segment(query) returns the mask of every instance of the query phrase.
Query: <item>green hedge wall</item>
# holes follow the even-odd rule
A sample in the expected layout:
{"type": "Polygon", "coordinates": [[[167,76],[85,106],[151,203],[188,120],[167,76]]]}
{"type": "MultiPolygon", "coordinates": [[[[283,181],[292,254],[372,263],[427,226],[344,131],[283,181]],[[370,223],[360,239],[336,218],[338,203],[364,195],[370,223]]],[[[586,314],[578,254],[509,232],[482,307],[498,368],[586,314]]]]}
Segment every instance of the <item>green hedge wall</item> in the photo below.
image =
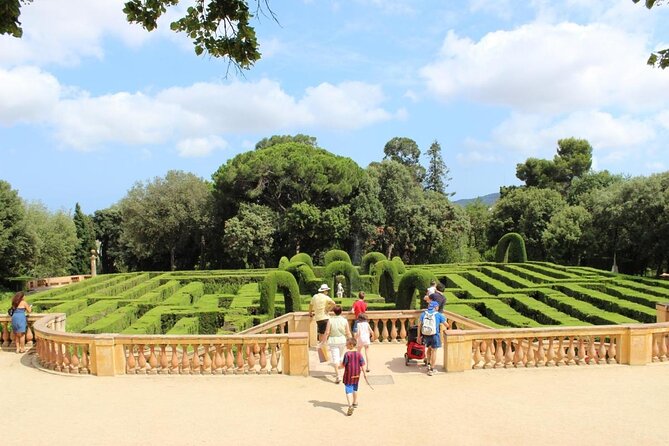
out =
{"type": "Polygon", "coordinates": [[[395,302],[400,280],[400,276],[394,262],[387,260],[380,260],[375,263],[372,268],[372,293],[382,295],[388,302],[395,302]]]}
{"type": "Polygon", "coordinates": [[[527,261],[527,257],[524,240],[520,234],[511,232],[504,235],[499,241],[497,245],[495,257],[496,262],[500,263],[504,263],[508,262],[513,263],[521,263],[527,261]]]}
{"type": "Polygon", "coordinates": [[[296,262],[302,262],[306,264],[313,269],[313,261],[310,255],[306,253],[298,253],[291,257],[290,261],[291,263],[296,262]]]}
{"type": "Polygon", "coordinates": [[[355,291],[360,289],[359,282],[359,275],[356,267],[349,262],[340,260],[329,263],[326,267],[322,278],[324,282],[328,284],[332,290],[331,293],[334,293],[336,289],[335,279],[337,275],[342,275],[346,277],[347,281],[345,288],[345,296],[350,297],[355,291]]]}
{"type": "Polygon", "coordinates": [[[348,253],[342,250],[331,250],[325,253],[324,262],[326,267],[334,262],[341,261],[351,264],[352,263],[350,257],[348,253]]]}
{"type": "Polygon", "coordinates": [[[387,260],[387,258],[383,253],[377,252],[369,252],[362,257],[360,267],[360,274],[372,274],[372,269],[374,265],[378,262],[383,260],[387,260]]]}
{"type": "Polygon", "coordinates": [[[394,256],[391,260],[395,263],[398,273],[401,275],[406,273],[406,268],[404,263],[402,259],[398,256],[394,256]]]}
{"type": "MultiPolygon", "coordinates": [[[[414,299],[417,289],[420,297],[422,297],[429,286],[431,281],[436,278],[433,273],[424,269],[412,268],[407,271],[401,278],[398,289],[396,305],[396,309],[413,309],[415,303],[414,299]]],[[[424,306],[422,300],[420,306],[424,306]]]]}
{"type": "Polygon", "coordinates": [[[298,311],[301,307],[301,298],[298,284],[293,275],[286,271],[272,271],[266,275],[265,279],[259,284],[260,296],[260,313],[267,314],[271,317],[274,317],[275,311],[275,295],[278,290],[283,291],[286,309],[286,312],[298,311]]]}

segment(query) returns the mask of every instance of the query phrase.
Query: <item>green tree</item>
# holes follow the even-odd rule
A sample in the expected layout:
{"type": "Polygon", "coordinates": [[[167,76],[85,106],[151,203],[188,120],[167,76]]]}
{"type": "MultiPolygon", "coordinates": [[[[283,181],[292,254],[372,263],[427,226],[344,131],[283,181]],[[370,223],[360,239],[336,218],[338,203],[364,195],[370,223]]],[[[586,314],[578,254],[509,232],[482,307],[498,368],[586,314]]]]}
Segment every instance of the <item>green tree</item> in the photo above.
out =
{"type": "Polygon", "coordinates": [[[255,149],[258,150],[264,149],[278,144],[290,143],[290,142],[302,144],[309,145],[313,147],[318,147],[317,138],[312,136],[301,134],[297,134],[293,136],[291,135],[274,135],[269,138],[264,138],[256,144],[255,149]]]}
{"type": "Polygon", "coordinates": [[[193,174],[174,170],[168,172],[164,178],[157,177],[153,181],[145,183],[137,182],[119,204],[122,216],[123,240],[137,260],[137,267],[144,269],[190,269],[200,262],[202,240],[210,223],[211,197],[211,187],[209,183],[193,174]]]}
{"type": "Polygon", "coordinates": [[[555,213],[549,222],[542,235],[542,239],[547,251],[547,258],[551,261],[571,265],[580,265],[583,257],[587,252],[590,245],[590,240],[585,236],[590,231],[588,227],[591,223],[592,217],[588,211],[582,206],[567,206],[555,213]]]}
{"type": "MultiPolygon", "coordinates": [[[[652,52],[646,64],[656,67],[664,69],[669,67],[669,48],[652,52]]],[[[644,5],[649,9],[650,9],[665,2],[662,0],[644,0],[644,5]]],[[[631,0],[635,3],[639,3],[641,0],[631,0]]]]}
{"type": "Polygon", "coordinates": [[[296,253],[304,252],[308,253],[313,252],[316,248],[316,241],[321,220],[321,211],[315,206],[307,202],[300,202],[292,205],[285,213],[282,219],[282,231],[288,240],[293,240],[294,244],[293,248],[296,253]]]}
{"type": "Polygon", "coordinates": [[[77,245],[72,257],[72,262],[70,270],[72,274],[90,274],[90,264],[91,250],[96,249],[95,238],[95,233],[92,218],[82,212],[80,205],[76,202],[73,218],[74,224],[76,229],[77,245]]]}
{"type": "Polygon", "coordinates": [[[0,279],[19,275],[27,272],[29,260],[32,258],[35,247],[35,240],[28,229],[23,202],[19,196],[17,191],[13,190],[8,182],[0,180],[0,279]]]}
{"type": "Polygon", "coordinates": [[[237,215],[225,222],[225,234],[223,240],[223,245],[227,256],[237,260],[246,268],[263,268],[269,263],[275,235],[277,228],[277,217],[275,212],[265,206],[242,203],[237,215]]]}
{"type": "MultiPolygon", "coordinates": [[[[171,30],[184,33],[192,40],[197,56],[207,52],[210,56],[227,58],[239,68],[249,69],[261,56],[254,28],[249,23],[254,14],[250,10],[248,0],[197,0],[194,5],[185,9],[185,14],[170,24],[171,30]]],[[[171,7],[172,11],[181,12],[178,8],[180,0],[130,0],[125,3],[123,10],[129,22],[139,24],[149,32],[158,27],[158,19],[171,7]]],[[[20,38],[23,32],[20,20],[21,7],[33,1],[31,0],[4,0],[0,5],[0,34],[7,34],[20,38]]],[[[267,0],[256,0],[256,13],[266,13],[274,17],[267,0]]]]}
{"type": "Polygon", "coordinates": [[[468,218],[470,226],[470,231],[469,246],[474,248],[482,257],[491,245],[488,240],[488,228],[491,218],[491,212],[489,207],[479,199],[477,199],[467,204],[464,209],[468,218]]]}
{"type": "MultiPolygon", "coordinates": [[[[430,146],[427,152],[428,162],[428,167],[424,182],[424,189],[445,194],[451,179],[453,179],[448,176],[450,171],[443,160],[440,144],[435,140],[430,146]]],[[[451,196],[455,194],[451,192],[446,195],[451,196]]]]}
{"type": "Polygon", "coordinates": [[[72,218],[63,211],[52,213],[40,202],[26,204],[26,220],[28,224],[28,230],[34,235],[35,247],[30,263],[29,274],[35,277],[55,277],[67,275],[70,270],[75,250],[79,245],[77,237],[75,224],[72,218]]]}
{"type": "Polygon", "coordinates": [[[573,180],[569,189],[567,200],[570,205],[577,205],[581,204],[587,195],[610,186],[615,183],[621,182],[625,180],[625,176],[612,174],[606,170],[599,172],[589,172],[573,180]]]}
{"type": "Polygon", "coordinates": [[[542,237],[543,233],[554,214],[566,206],[566,202],[558,192],[553,190],[530,187],[511,190],[493,206],[491,219],[487,238],[494,243],[500,239],[504,234],[511,232],[519,233],[525,241],[528,258],[532,260],[546,259],[546,251],[542,237]]]}
{"type": "Polygon", "coordinates": [[[425,176],[425,170],[419,163],[421,152],[416,142],[410,138],[404,137],[394,137],[385,144],[384,149],[384,160],[389,160],[394,161],[409,167],[412,171],[416,180],[420,183],[422,182],[425,176]]]}
{"type": "Polygon", "coordinates": [[[354,264],[358,264],[362,258],[362,252],[366,252],[373,251],[378,228],[382,227],[386,217],[386,212],[379,198],[381,190],[377,178],[366,170],[361,177],[360,186],[357,195],[352,198],[350,206],[351,210],[350,222],[353,237],[352,260],[354,264]]]}
{"type": "Polygon", "coordinates": [[[107,273],[113,273],[121,271],[125,269],[123,258],[125,250],[121,242],[122,232],[122,218],[121,211],[118,206],[114,206],[107,209],[100,210],[96,210],[92,218],[96,240],[100,241],[100,263],[102,272],[107,273]]]}

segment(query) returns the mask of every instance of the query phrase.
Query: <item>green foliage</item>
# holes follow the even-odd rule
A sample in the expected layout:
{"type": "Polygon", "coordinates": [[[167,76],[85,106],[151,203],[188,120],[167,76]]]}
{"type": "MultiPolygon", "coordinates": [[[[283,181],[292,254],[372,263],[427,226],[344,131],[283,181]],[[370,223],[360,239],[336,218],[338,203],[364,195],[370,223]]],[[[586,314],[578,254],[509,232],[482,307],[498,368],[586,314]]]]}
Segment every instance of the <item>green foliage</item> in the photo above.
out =
{"type": "Polygon", "coordinates": [[[99,255],[100,267],[101,272],[107,274],[117,272],[125,267],[123,260],[124,248],[121,241],[122,225],[122,217],[121,212],[118,206],[114,206],[109,208],[95,211],[92,220],[95,233],[95,237],[100,243],[100,251],[99,255]]]}
{"type": "Polygon", "coordinates": [[[335,280],[336,276],[341,275],[346,277],[347,281],[344,287],[345,289],[345,296],[350,297],[353,291],[360,289],[359,282],[359,274],[356,267],[349,261],[341,260],[334,260],[326,266],[323,276],[323,281],[327,283],[333,291],[336,289],[335,285],[335,280]]]}
{"type": "MultiPolygon", "coordinates": [[[[669,48],[652,52],[647,61],[648,65],[664,69],[669,67],[669,48]]],[[[653,8],[654,6],[662,4],[664,0],[644,0],[644,5],[649,9],[653,8]]],[[[635,3],[639,3],[641,0],[631,0],[635,3]]]]}
{"type": "Polygon", "coordinates": [[[29,231],[25,217],[25,210],[17,191],[13,190],[7,181],[0,180],[0,279],[21,275],[26,272],[35,247],[35,242],[29,231]]]}
{"type": "MultiPolygon", "coordinates": [[[[443,160],[441,153],[442,150],[440,144],[435,140],[430,146],[426,154],[428,158],[428,167],[424,182],[424,188],[431,191],[446,194],[449,183],[452,178],[448,176],[450,171],[443,160]]],[[[446,195],[450,196],[454,195],[454,192],[451,192],[446,195]]]]}
{"type": "Polygon", "coordinates": [[[76,231],[77,246],[72,256],[72,263],[71,270],[72,274],[91,274],[91,250],[96,250],[95,235],[92,218],[82,212],[80,205],[76,202],[73,218],[74,224],[76,231]]]}
{"type": "Polygon", "coordinates": [[[275,295],[278,290],[283,291],[285,303],[286,308],[286,312],[297,311],[301,306],[301,298],[298,284],[293,275],[286,271],[272,271],[266,275],[265,279],[259,284],[260,294],[260,312],[273,317],[275,313],[275,295]]]}
{"type": "Polygon", "coordinates": [[[360,266],[360,270],[362,274],[372,274],[372,269],[376,263],[382,260],[387,260],[387,257],[382,253],[373,251],[365,254],[362,258],[360,266]]]}
{"type": "Polygon", "coordinates": [[[291,263],[296,262],[302,262],[309,266],[311,268],[313,268],[313,263],[312,259],[310,255],[306,253],[298,253],[294,255],[293,255],[290,260],[291,263]]]}
{"type": "Polygon", "coordinates": [[[395,255],[392,259],[393,264],[394,263],[399,275],[406,273],[406,268],[404,263],[400,257],[395,255]]]}
{"type": "Polygon", "coordinates": [[[285,270],[286,266],[290,263],[290,261],[286,256],[282,256],[279,261],[278,268],[278,269],[283,270],[285,270]]]}
{"type": "Polygon", "coordinates": [[[381,295],[385,298],[387,302],[395,302],[395,295],[398,289],[400,281],[400,276],[395,262],[383,259],[376,262],[372,267],[372,293],[381,295]]]}
{"type": "Polygon", "coordinates": [[[414,180],[421,184],[425,176],[425,169],[419,164],[419,160],[421,152],[416,142],[410,138],[402,137],[394,137],[385,144],[384,149],[384,160],[389,160],[397,162],[409,168],[412,173],[414,180]]]}
{"type": "Polygon", "coordinates": [[[552,261],[562,263],[579,265],[589,246],[586,234],[590,233],[591,216],[589,212],[581,206],[569,206],[562,209],[552,216],[546,229],[542,235],[542,239],[547,251],[547,258],[552,261]]]}
{"type": "Polygon", "coordinates": [[[300,287],[300,291],[306,294],[314,294],[315,292],[314,287],[318,288],[320,280],[316,278],[312,268],[307,264],[303,262],[292,262],[287,264],[284,270],[292,274],[296,279],[300,287]]]}
{"type": "MultiPolygon", "coordinates": [[[[52,213],[40,202],[26,204],[26,216],[27,228],[35,243],[32,257],[29,263],[29,274],[33,277],[41,278],[46,277],[56,277],[69,275],[74,252],[79,243],[73,219],[63,211],[52,213]]],[[[88,267],[85,273],[90,273],[90,262],[88,267]]]]}
{"type": "Polygon", "coordinates": [[[498,263],[505,263],[507,262],[518,263],[527,262],[527,257],[524,240],[521,235],[517,233],[506,233],[499,241],[497,245],[496,255],[495,258],[498,263]]]}
{"type": "Polygon", "coordinates": [[[413,309],[415,306],[415,300],[416,292],[422,298],[426,289],[430,286],[430,282],[435,279],[435,275],[431,272],[420,268],[412,268],[402,275],[398,289],[396,305],[397,309],[413,309]]]}
{"type": "Polygon", "coordinates": [[[325,253],[324,262],[326,267],[334,262],[341,261],[348,263],[352,263],[348,253],[342,250],[331,250],[325,253]]]}
{"type": "Polygon", "coordinates": [[[258,142],[255,146],[255,150],[261,150],[275,145],[287,143],[296,143],[305,145],[309,145],[313,147],[318,147],[317,138],[312,136],[301,134],[297,134],[293,136],[291,135],[274,135],[268,138],[264,138],[258,142]]]}
{"type": "Polygon", "coordinates": [[[236,216],[226,221],[223,241],[223,245],[226,252],[230,257],[241,259],[244,268],[264,268],[272,251],[277,222],[277,215],[268,207],[255,204],[242,203],[236,216]]]}

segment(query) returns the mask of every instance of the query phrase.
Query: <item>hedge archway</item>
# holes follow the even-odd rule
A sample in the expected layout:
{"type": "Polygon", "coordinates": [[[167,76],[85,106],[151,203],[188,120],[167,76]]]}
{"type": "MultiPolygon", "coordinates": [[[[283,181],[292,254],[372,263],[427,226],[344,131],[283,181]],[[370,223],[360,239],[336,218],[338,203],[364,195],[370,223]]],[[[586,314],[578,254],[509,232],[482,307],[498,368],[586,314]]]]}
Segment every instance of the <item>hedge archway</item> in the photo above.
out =
{"type": "Polygon", "coordinates": [[[291,257],[290,261],[291,263],[296,262],[302,262],[306,264],[310,267],[313,268],[313,263],[312,259],[310,255],[306,253],[298,253],[291,257]]]}
{"type": "Polygon", "coordinates": [[[321,282],[321,280],[317,278],[312,268],[303,262],[292,262],[286,265],[285,270],[293,275],[296,279],[300,288],[300,291],[306,294],[315,294],[321,282]]]}
{"type": "Polygon", "coordinates": [[[395,263],[398,273],[401,275],[406,273],[406,268],[404,263],[400,257],[398,256],[394,256],[391,260],[395,263]]]}
{"type": "Polygon", "coordinates": [[[290,272],[284,271],[272,271],[266,275],[264,279],[259,285],[260,291],[260,312],[264,314],[268,314],[271,318],[275,317],[275,295],[278,290],[283,291],[286,312],[299,311],[301,306],[301,298],[298,284],[294,276],[290,272]]]}
{"type": "Polygon", "coordinates": [[[359,289],[359,275],[357,269],[350,262],[342,261],[335,261],[326,266],[323,279],[330,286],[332,290],[336,289],[335,279],[337,275],[342,275],[346,277],[347,281],[345,288],[345,297],[351,297],[353,290],[359,289]]]}
{"type": "MultiPolygon", "coordinates": [[[[396,302],[396,308],[401,310],[404,309],[413,309],[413,300],[417,290],[421,298],[430,285],[431,280],[436,279],[435,275],[431,272],[423,269],[416,268],[412,268],[405,273],[400,280],[396,302]]],[[[423,306],[423,302],[421,302],[421,306],[423,306]]]]}
{"type": "Polygon", "coordinates": [[[372,269],[376,263],[383,260],[387,260],[387,257],[383,253],[377,252],[370,252],[365,254],[362,258],[360,266],[360,270],[361,274],[372,274],[372,269]]]}
{"type": "Polygon", "coordinates": [[[285,270],[286,266],[290,263],[290,261],[286,256],[282,256],[279,261],[278,268],[280,270],[285,270]]]}
{"type": "Polygon", "coordinates": [[[334,262],[341,261],[348,263],[352,263],[349,255],[346,251],[334,249],[329,251],[325,253],[324,259],[325,267],[334,262]]]}
{"type": "Polygon", "coordinates": [[[522,263],[527,261],[527,257],[524,240],[520,234],[513,232],[504,235],[499,241],[496,248],[495,260],[499,263],[522,263]]]}
{"type": "Polygon", "coordinates": [[[386,299],[386,302],[395,302],[396,296],[400,281],[400,276],[397,271],[396,265],[394,262],[387,260],[381,260],[374,264],[372,272],[372,293],[380,295],[386,299]]]}

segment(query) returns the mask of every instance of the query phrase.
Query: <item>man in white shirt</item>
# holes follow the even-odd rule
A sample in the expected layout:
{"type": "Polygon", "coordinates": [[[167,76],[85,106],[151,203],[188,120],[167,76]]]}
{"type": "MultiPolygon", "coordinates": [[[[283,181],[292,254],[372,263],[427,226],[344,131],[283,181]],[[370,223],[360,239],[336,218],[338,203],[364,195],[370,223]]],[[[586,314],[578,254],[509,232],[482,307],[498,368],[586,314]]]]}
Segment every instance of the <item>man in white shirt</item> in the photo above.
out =
{"type": "Polygon", "coordinates": [[[329,311],[335,306],[335,302],[330,298],[328,294],[330,290],[329,286],[326,284],[322,284],[319,288],[318,293],[313,296],[309,305],[309,315],[314,318],[317,324],[318,338],[320,343],[324,343],[325,341],[324,337],[329,319],[329,311]]]}

